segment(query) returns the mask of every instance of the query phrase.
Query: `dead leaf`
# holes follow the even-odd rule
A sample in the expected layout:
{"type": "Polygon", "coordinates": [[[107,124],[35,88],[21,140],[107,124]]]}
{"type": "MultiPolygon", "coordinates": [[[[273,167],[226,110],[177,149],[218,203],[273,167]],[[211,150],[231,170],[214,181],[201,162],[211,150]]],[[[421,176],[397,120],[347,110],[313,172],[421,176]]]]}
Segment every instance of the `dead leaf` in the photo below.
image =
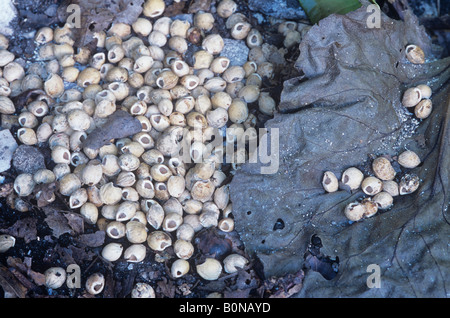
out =
{"type": "Polygon", "coordinates": [[[130,271],[128,271],[126,276],[121,279],[116,279],[115,282],[115,298],[124,298],[129,295],[130,295],[133,288],[135,284],[135,280],[137,275],[136,267],[135,267],[130,271]]]}
{"type": "Polygon", "coordinates": [[[83,143],[83,147],[93,149],[97,149],[109,143],[111,139],[126,137],[137,133],[141,131],[142,127],[140,121],[135,117],[130,115],[129,113],[122,110],[118,110],[108,117],[106,123],[102,126],[95,129],[91,132],[83,143]]]}
{"type": "Polygon", "coordinates": [[[192,292],[191,288],[193,287],[191,285],[186,283],[182,283],[178,288],[177,290],[181,295],[186,296],[190,295],[192,292]]]}
{"type": "Polygon", "coordinates": [[[106,237],[105,231],[95,231],[97,232],[93,233],[82,234],[75,238],[75,241],[89,247],[98,247],[103,245],[105,241],[105,237],[106,237]]]}
{"type": "Polygon", "coordinates": [[[249,298],[250,293],[256,288],[260,285],[260,280],[256,276],[254,272],[246,269],[238,268],[237,272],[233,274],[235,275],[231,278],[232,282],[229,285],[223,292],[225,298],[249,298]]]}
{"type": "Polygon", "coordinates": [[[52,206],[47,206],[42,209],[45,213],[46,214],[46,218],[44,220],[47,224],[52,230],[54,236],[57,238],[66,233],[73,234],[73,229],[69,226],[68,221],[68,220],[64,215],[64,214],[60,212],[56,209],[51,207],[52,206]]]}
{"type": "Polygon", "coordinates": [[[305,262],[304,263],[306,268],[320,273],[325,279],[330,280],[336,276],[338,272],[339,262],[339,258],[337,257],[334,259],[326,255],[321,252],[322,245],[321,241],[319,237],[315,235],[311,236],[311,241],[305,254],[304,257],[305,262]]]}
{"type": "Polygon", "coordinates": [[[67,220],[67,222],[70,227],[73,231],[73,235],[75,236],[84,232],[84,220],[81,214],[75,213],[70,212],[68,213],[64,213],[64,215],[67,220]]]}
{"type": "Polygon", "coordinates": [[[257,288],[260,297],[277,298],[288,298],[294,295],[302,289],[302,285],[304,277],[304,272],[301,270],[293,274],[289,274],[279,277],[272,277],[268,279],[264,280],[263,284],[257,288]]]}
{"type": "Polygon", "coordinates": [[[28,290],[8,269],[8,268],[0,264],[0,285],[3,289],[5,294],[5,298],[25,298],[26,294],[28,290]]]}
{"type": "Polygon", "coordinates": [[[27,217],[16,221],[10,228],[0,230],[0,232],[8,234],[13,236],[16,238],[23,238],[26,244],[36,239],[37,235],[37,228],[36,230],[37,219],[32,217],[27,217]]]}
{"type": "Polygon", "coordinates": [[[162,295],[168,298],[174,298],[176,290],[176,286],[175,286],[173,281],[171,280],[169,280],[165,277],[161,277],[161,280],[157,282],[157,292],[162,295]]]}
{"type": "MultiPolygon", "coordinates": [[[[45,275],[41,273],[35,271],[31,269],[32,257],[25,257],[23,261],[19,258],[15,257],[8,257],[7,262],[8,266],[12,267],[16,269],[21,273],[25,275],[38,286],[41,286],[45,284],[45,275]]],[[[29,289],[34,287],[30,281],[27,285],[23,279],[21,279],[13,272],[14,275],[29,289]]]]}

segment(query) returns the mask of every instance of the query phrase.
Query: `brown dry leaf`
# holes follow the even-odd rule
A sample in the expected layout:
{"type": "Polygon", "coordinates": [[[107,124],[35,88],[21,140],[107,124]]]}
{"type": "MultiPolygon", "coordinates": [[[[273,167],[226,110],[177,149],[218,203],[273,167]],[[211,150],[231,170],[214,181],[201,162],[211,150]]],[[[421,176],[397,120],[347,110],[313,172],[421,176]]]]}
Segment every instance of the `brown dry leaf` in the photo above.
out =
{"type": "Polygon", "coordinates": [[[232,283],[229,287],[224,290],[224,298],[249,298],[250,292],[256,288],[260,285],[260,279],[258,278],[253,270],[250,270],[238,268],[238,271],[233,275],[235,275],[234,279],[232,283]]]}
{"type": "Polygon", "coordinates": [[[63,211],[51,205],[42,207],[42,209],[46,215],[45,221],[52,230],[55,237],[58,237],[66,233],[73,235],[77,235],[84,232],[84,221],[81,215],[76,213],[72,213],[67,211],[63,211]]]}
{"type": "Polygon", "coordinates": [[[37,219],[31,217],[27,217],[16,221],[10,228],[0,230],[0,232],[8,234],[13,236],[16,238],[23,238],[26,244],[36,239],[37,235],[37,231],[36,227],[37,219]]]}
{"type": "Polygon", "coordinates": [[[300,292],[303,286],[304,272],[300,271],[294,274],[289,274],[283,277],[276,279],[276,282],[274,286],[281,287],[276,290],[273,294],[268,297],[271,298],[288,298],[300,292]]]}
{"type": "Polygon", "coordinates": [[[174,298],[176,289],[176,287],[173,282],[174,281],[169,280],[165,277],[161,277],[162,280],[158,281],[157,284],[158,292],[164,296],[170,298],[174,298]]]}
{"type": "Polygon", "coordinates": [[[183,296],[187,296],[192,293],[192,289],[191,291],[192,286],[190,284],[184,283],[179,286],[178,287],[178,292],[182,294],[183,296]]]}
{"type": "Polygon", "coordinates": [[[334,278],[337,275],[339,266],[339,258],[337,257],[334,259],[327,255],[325,255],[320,251],[323,246],[321,240],[316,234],[311,237],[311,241],[304,256],[305,262],[305,268],[310,269],[314,271],[319,272],[325,279],[330,280],[334,278]]]}
{"type": "MultiPolygon", "coordinates": [[[[15,257],[8,257],[7,262],[8,266],[12,267],[16,269],[21,273],[25,275],[30,279],[37,285],[41,286],[45,284],[45,275],[41,273],[35,271],[31,269],[32,258],[30,257],[25,257],[23,261],[19,258],[15,257]]],[[[30,288],[32,287],[32,283],[30,281],[28,286],[27,284],[20,279],[24,285],[30,288]]],[[[17,277],[16,273],[14,273],[16,276],[17,277]]]]}
{"type": "Polygon", "coordinates": [[[97,149],[109,143],[111,139],[126,137],[137,133],[141,131],[142,127],[140,122],[137,118],[122,110],[118,110],[108,117],[106,123],[102,126],[95,129],[91,132],[83,143],[83,147],[86,148],[97,149]]]}
{"type": "Polygon", "coordinates": [[[83,262],[90,261],[96,257],[97,255],[95,252],[85,248],[86,247],[77,247],[73,245],[69,245],[68,247],[63,247],[58,244],[55,249],[59,256],[62,262],[69,264],[82,264],[83,262]]]}
{"type": "Polygon", "coordinates": [[[68,212],[70,213],[64,213],[64,215],[67,220],[68,225],[70,226],[74,233],[72,234],[76,235],[80,234],[84,232],[84,220],[82,216],[80,214],[74,213],[68,212]]]}
{"type": "Polygon", "coordinates": [[[3,289],[5,294],[5,298],[25,298],[27,292],[27,288],[9,271],[7,267],[0,265],[0,285],[3,289]]]}
{"type": "Polygon", "coordinates": [[[126,296],[131,294],[137,274],[136,268],[134,268],[128,272],[126,276],[121,279],[116,279],[115,282],[115,294],[114,298],[125,298],[126,296]]]}
{"type": "Polygon", "coordinates": [[[54,236],[58,238],[62,235],[66,233],[72,234],[73,232],[72,228],[68,225],[67,217],[66,219],[63,214],[53,209],[43,209],[47,216],[45,219],[45,221],[47,224],[52,230],[54,236]]]}
{"type": "Polygon", "coordinates": [[[301,270],[293,274],[288,274],[284,276],[280,277],[272,277],[264,281],[264,283],[258,288],[258,292],[260,295],[260,297],[277,298],[288,298],[294,296],[303,289],[303,282],[305,273],[301,270]]]}
{"type": "Polygon", "coordinates": [[[98,247],[103,245],[105,241],[105,232],[103,231],[97,231],[94,233],[82,234],[75,238],[76,241],[86,246],[91,247],[98,247]]]}

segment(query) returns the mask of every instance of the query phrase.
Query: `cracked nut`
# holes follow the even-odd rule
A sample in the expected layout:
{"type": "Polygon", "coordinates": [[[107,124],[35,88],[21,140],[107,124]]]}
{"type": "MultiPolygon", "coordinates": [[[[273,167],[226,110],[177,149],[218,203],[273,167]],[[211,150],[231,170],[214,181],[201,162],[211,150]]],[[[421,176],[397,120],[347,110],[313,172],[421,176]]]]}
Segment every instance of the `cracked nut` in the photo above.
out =
{"type": "Polygon", "coordinates": [[[420,165],[421,161],[419,157],[415,152],[410,150],[406,150],[399,155],[397,160],[400,165],[406,168],[412,169],[420,165]]]}
{"type": "Polygon", "coordinates": [[[165,215],[162,225],[162,229],[167,232],[171,232],[176,230],[183,222],[183,216],[177,213],[173,212],[165,215]]]}
{"type": "Polygon", "coordinates": [[[146,0],[146,1],[143,6],[143,10],[142,12],[144,16],[152,18],[162,15],[165,9],[165,2],[162,0],[146,0]]]}
{"type": "Polygon", "coordinates": [[[419,178],[417,175],[413,174],[405,174],[401,179],[399,183],[399,194],[401,195],[405,195],[410,194],[417,190],[419,186],[420,182],[419,178]]]}
{"type": "Polygon", "coordinates": [[[152,250],[157,251],[162,251],[166,249],[168,247],[172,245],[172,240],[169,234],[163,231],[152,231],[148,236],[147,241],[148,245],[152,250]]]}
{"type": "Polygon", "coordinates": [[[76,190],[70,195],[69,202],[69,206],[72,210],[73,209],[79,208],[86,203],[88,199],[87,190],[84,188],[80,188],[76,190]]]}
{"type": "Polygon", "coordinates": [[[176,235],[177,239],[181,239],[187,241],[191,241],[193,238],[195,234],[195,232],[193,228],[190,224],[184,223],[178,227],[176,231],[176,235]]]}
{"type": "Polygon", "coordinates": [[[224,232],[230,232],[234,230],[234,219],[233,219],[229,217],[225,217],[220,220],[217,225],[220,230],[224,232]]]}
{"type": "Polygon", "coordinates": [[[184,259],[178,259],[174,261],[171,267],[171,275],[175,278],[179,278],[183,276],[188,273],[190,269],[190,265],[188,261],[184,259]]]}
{"type": "Polygon", "coordinates": [[[18,196],[23,197],[29,196],[33,191],[35,186],[35,181],[34,183],[33,175],[28,173],[22,173],[17,176],[14,182],[13,188],[18,195],[18,196]]]}
{"type": "Polygon", "coordinates": [[[366,212],[366,208],[365,205],[359,202],[352,202],[345,207],[344,213],[347,218],[351,221],[357,221],[363,218],[366,212]]]}
{"type": "Polygon", "coordinates": [[[124,252],[124,258],[127,262],[136,263],[140,262],[144,260],[146,255],[146,247],[142,244],[131,244],[124,252]]]}
{"type": "Polygon", "coordinates": [[[119,243],[111,242],[113,243],[109,243],[103,247],[101,254],[102,257],[106,260],[112,262],[116,261],[121,257],[123,249],[123,245],[119,243]]]}
{"type": "Polygon", "coordinates": [[[433,108],[432,103],[433,102],[429,99],[423,99],[415,106],[414,113],[416,117],[420,119],[424,119],[430,116],[431,113],[433,108]]]}
{"type": "Polygon", "coordinates": [[[237,272],[239,268],[243,269],[248,263],[247,259],[241,255],[237,254],[229,254],[223,261],[223,266],[226,273],[233,273],[237,272]]]}
{"type": "Polygon", "coordinates": [[[411,63],[416,64],[421,64],[425,63],[425,54],[423,50],[418,46],[413,44],[406,46],[405,53],[407,58],[411,63]]]}
{"type": "Polygon", "coordinates": [[[398,196],[399,194],[399,187],[397,182],[392,180],[387,180],[389,181],[383,181],[383,191],[388,193],[393,197],[398,196]]]}
{"type": "Polygon", "coordinates": [[[237,9],[237,3],[232,0],[222,0],[217,6],[217,13],[220,17],[225,18],[227,18],[231,16],[237,9]]]}
{"type": "Polygon", "coordinates": [[[106,225],[106,229],[105,231],[108,237],[115,239],[119,239],[125,236],[126,231],[126,227],[124,223],[117,221],[111,221],[106,225]]]}
{"type": "Polygon", "coordinates": [[[374,196],[372,200],[372,201],[376,203],[378,207],[378,209],[385,210],[390,208],[393,204],[393,199],[392,195],[385,191],[382,191],[374,196]]]}
{"type": "Polygon", "coordinates": [[[138,221],[128,221],[126,225],[126,236],[129,242],[134,244],[138,244],[143,243],[147,240],[147,230],[145,224],[142,223],[138,221]]]}
{"type": "Polygon", "coordinates": [[[337,191],[339,187],[339,183],[337,178],[334,173],[330,171],[326,171],[324,174],[322,181],[323,188],[329,193],[337,191]]]}
{"type": "Polygon", "coordinates": [[[16,240],[13,236],[6,234],[2,234],[4,235],[0,235],[0,253],[4,253],[10,249],[12,247],[14,247],[16,240]]]}
{"type": "Polygon", "coordinates": [[[66,271],[64,268],[60,267],[51,267],[44,272],[45,278],[45,284],[47,288],[56,289],[61,287],[66,281],[66,271]]]}
{"type": "Polygon", "coordinates": [[[392,166],[390,161],[387,158],[383,157],[379,157],[375,159],[374,160],[372,164],[372,169],[374,172],[375,176],[381,180],[385,181],[389,180],[393,180],[396,174],[395,170],[392,166]]]}
{"type": "Polygon", "coordinates": [[[372,201],[372,199],[370,198],[366,198],[360,202],[364,205],[365,211],[363,217],[368,218],[374,216],[378,211],[378,206],[376,202],[372,201]]]}
{"type": "Polygon", "coordinates": [[[364,193],[365,193],[372,196],[378,193],[382,190],[382,185],[383,185],[381,180],[375,177],[369,176],[364,179],[361,184],[361,187],[364,193]]]}
{"type": "Polygon", "coordinates": [[[174,252],[179,259],[183,259],[187,260],[188,259],[192,256],[194,252],[194,248],[193,244],[189,241],[184,240],[180,239],[177,239],[174,244],[173,246],[174,250],[174,252]]]}
{"type": "Polygon", "coordinates": [[[88,223],[89,224],[96,224],[98,220],[98,210],[97,206],[93,203],[89,202],[86,202],[80,209],[80,213],[83,217],[84,221],[88,223]]]}
{"type": "Polygon", "coordinates": [[[86,282],[85,287],[88,293],[92,295],[96,295],[102,292],[104,288],[105,284],[105,279],[103,274],[99,273],[94,273],[87,278],[86,282]]]}
{"type": "Polygon", "coordinates": [[[416,88],[420,90],[422,95],[422,98],[429,99],[431,97],[432,93],[431,87],[425,84],[421,84],[416,87],[416,88]]]}
{"type": "MultiPolygon", "coordinates": [[[[116,221],[120,221],[121,222],[130,220],[135,214],[137,210],[136,205],[136,203],[132,201],[125,201],[121,203],[120,203],[117,210],[115,218],[116,218],[116,221]]],[[[116,188],[119,189],[121,193],[123,192],[120,188],[116,188]]],[[[122,194],[121,196],[122,199],[122,194]]]]}
{"type": "Polygon", "coordinates": [[[206,258],[204,262],[200,264],[196,265],[196,270],[197,272],[200,276],[201,277],[206,280],[215,280],[219,278],[222,272],[222,264],[217,260],[213,258],[206,258]]]}
{"type": "Polygon", "coordinates": [[[64,268],[60,267],[51,267],[44,272],[45,278],[45,286],[47,286],[47,288],[56,289],[62,286],[66,281],[66,271],[64,268]]]}
{"type": "Polygon", "coordinates": [[[118,203],[119,203],[122,198],[122,189],[119,187],[114,186],[113,182],[108,182],[100,187],[99,195],[100,197],[101,202],[106,205],[114,205],[118,203]]]}
{"type": "Polygon", "coordinates": [[[145,283],[137,283],[134,287],[131,292],[131,298],[156,298],[154,289],[149,284],[145,283]]]}
{"type": "Polygon", "coordinates": [[[404,107],[413,107],[417,105],[422,99],[422,94],[421,90],[416,87],[411,87],[406,90],[403,95],[402,99],[402,103],[404,107]]]}
{"type": "Polygon", "coordinates": [[[364,178],[363,174],[359,169],[354,167],[350,167],[343,172],[341,180],[343,184],[349,186],[351,190],[355,190],[359,188],[364,178]]]}

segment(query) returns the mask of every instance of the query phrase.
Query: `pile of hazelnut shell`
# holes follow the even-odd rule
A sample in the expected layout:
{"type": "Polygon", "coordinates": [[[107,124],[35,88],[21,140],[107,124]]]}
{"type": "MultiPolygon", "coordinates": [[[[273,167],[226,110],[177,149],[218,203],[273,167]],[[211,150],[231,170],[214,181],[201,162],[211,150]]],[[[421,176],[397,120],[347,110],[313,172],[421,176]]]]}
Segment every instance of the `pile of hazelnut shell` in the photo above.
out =
{"type": "MultiPolygon", "coordinates": [[[[236,12],[238,6],[233,0],[221,0],[217,5],[217,14],[226,21],[226,26],[233,39],[244,41],[249,49],[248,60],[242,65],[231,65],[230,59],[220,54],[224,46],[223,37],[211,32],[216,22],[212,13],[200,11],[193,15],[192,22],[162,16],[166,5],[163,0],[145,0],[142,14],[133,24],[115,23],[107,30],[94,33],[97,48],[81,47],[75,49],[72,25],[68,23],[61,27],[44,27],[36,31],[37,61],[27,66],[15,62],[15,55],[8,51],[8,38],[0,37],[0,108],[3,129],[19,126],[16,137],[21,145],[49,147],[54,168],[40,169],[34,173],[21,173],[15,179],[10,201],[23,212],[30,211],[24,198],[34,196],[37,200],[48,194],[35,189],[58,182],[58,193],[65,198],[70,209],[79,212],[86,223],[105,231],[109,241],[99,254],[105,261],[114,262],[122,258],[131,263],[142,262],[151,250],[156,257],[170,246],[177,258],[170,261],[170,275],[177,279],[192,271],[191,257],[195,250],[193,236],[202,229],[216,226],[222,232],[233,232],[232,204],[229,199],[229,185],[224,183],[227,177],[222,170],[222,153],[213,153],[200,163],[185,163],[175,152],[182,129],[187,129],[191,143],[190,154],[193,161],[203,151],[212,129],[238,128],[242,131],[257,126],[257,119],[247,106],[253,103],[260,113],[270,116],[276,111],[276,104],[270,94],[261,90],[263,78],[274,78],[274,65],[268,61],[273,46],[268,49],[260,32],[253,28],[244,14],[236,12]],[[113,140],[99,148],[84,147],[84,142],[95,129],[103,126],[119,110],[126,112],[139,120],[143,129],[134,135],[113,140]],[[39,92],[18,112],[12,100],[25,91],[39,92]],[[189,64],[184,56],[191,45],[197,46],[189,64]],[[202,135],[196,135],[196,128],[200,128],[202,135]]],[[[224,273],[233,273],[250,262],[242,255],[233,253],[220,260],[210,257],[195,266],[196,273],[205,280],[216,280],[224,273]]],[[[275,22],[284,38],[285,50],[299,43],[307,26],[284,20],[275,22]]],[[[47,288],[60,288],[66,279],[65,269],[53,267],[45,271],[47,288]]],[[[86,292],[96,295],[102,292],[105,282],[102,273],[95,273],[86,280],[86,292]]],[[[138,283],[132,293],[131,297],[154,298],[156,293],[148,283],[138,283]]],[[[0,239],[1,253],[15,246],[15,238],[4,234],[0,239]]],[[[244,151],[235,153],[235,162],[243,162],[250,155],[244,151]]],[[[51,203],[57,199],[54,194],[44,199],[51,203]]],[[[233,164],[231,169],[238,169],[240,164],[233,164]]]]}

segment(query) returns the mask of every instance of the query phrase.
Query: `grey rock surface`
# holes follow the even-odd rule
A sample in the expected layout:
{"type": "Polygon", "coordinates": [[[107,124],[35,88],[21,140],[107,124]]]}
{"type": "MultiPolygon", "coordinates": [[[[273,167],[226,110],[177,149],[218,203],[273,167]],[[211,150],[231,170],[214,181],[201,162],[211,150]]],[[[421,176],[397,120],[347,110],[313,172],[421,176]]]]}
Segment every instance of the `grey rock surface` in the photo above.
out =
{"type": "Polygon", "coordinates": [[[16,169],[17,173],[30,173],[32,174],[38,170],[46,168],[45,164],[45,160],[44,156],[37,147],[26,145],[20,145],[15,151],[13,155],[12,163],[14,168],[16,169]]]}
{"type": "Polygon", "coordinates": [[[3,172],[11,168],[11,162],[13,155],[14,151],[17,149],[18,145],[15,139],[12,135],[10,131],[7,129],[0,131],[0,172],[3,172]]]}
{"type": "Polygon", "coordinates": [[[224,47],[219,56],[224,56],[230,58],[230,66],[243,65],[248,60],[249,49],[244,41],[232,39],[224,38],[224,47]]]}
{"type": "Polygon", "coordinates": [[[260,12],[266,15],[281,19],[290,19],[294,20],[299,19],[307,19],[306,15],[302,8],[297,0],[274,0],[270,1],[258,0],[249,0],[248,3],[250,9],[254,11],[260,12]]]}

